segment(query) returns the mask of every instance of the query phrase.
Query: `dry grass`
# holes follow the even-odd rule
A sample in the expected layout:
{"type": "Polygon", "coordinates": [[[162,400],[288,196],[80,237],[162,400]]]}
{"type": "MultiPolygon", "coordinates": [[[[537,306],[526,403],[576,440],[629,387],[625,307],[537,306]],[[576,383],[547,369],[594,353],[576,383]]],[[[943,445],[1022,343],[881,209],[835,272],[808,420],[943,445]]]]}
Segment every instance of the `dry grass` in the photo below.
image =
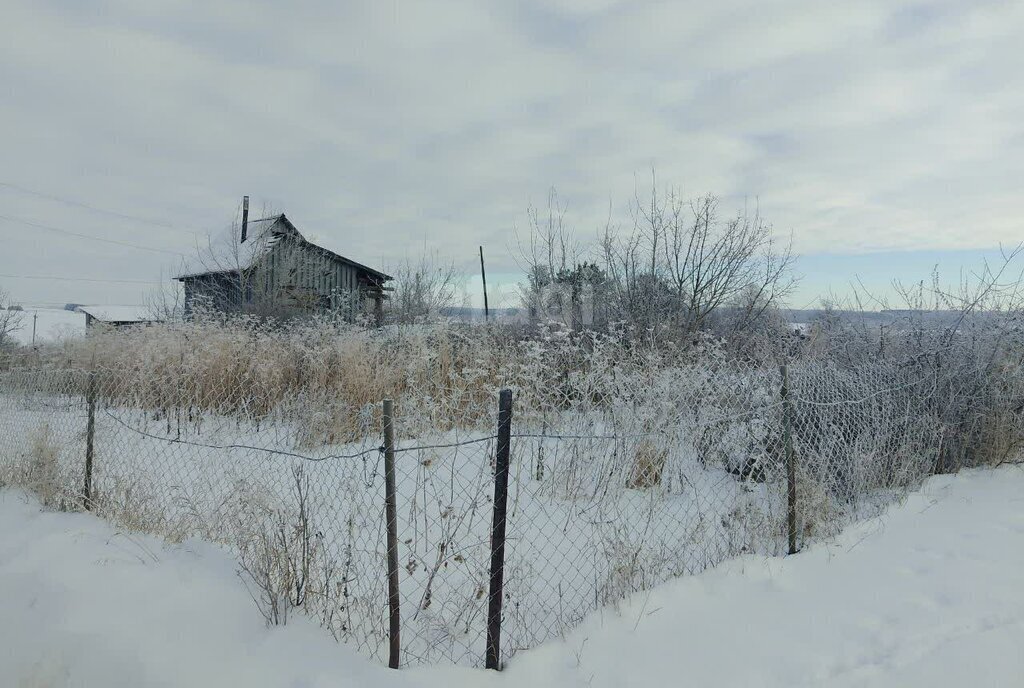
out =
{"type": "Polygon", "coordinates": [[[11,485],[20,487],[32,493],[46,506],[54,509],[63,510],[74,508],[73,487],[68,473],[60,465],[60,448],[49,424],[44,422],[29,433],[26,450],[9,463],[3,464],[0,474],[0,485],[11,485]]]}
{"type": "Polygon", "coordinates": [[[339,606],[337,599],[341,592],[339,583],[336,579],[337,567],[326,551],[323,532],[318,528],[309,498],[309,481],[300,467],[293,470],[292,497],[294,502],[287,507],[268,508],[249,503],[240,513],[249,515],[247,519],[240,520],[236,535],[236,546],[239,553],[240,575],[255,602],[269,625],[285,625],[293,610],[300,610],[314,616],[320,616],[324,626],[332,627],[330,621],[339,606]]]}
{"type": "MultiPolygon", "coordinates": [[[[508,386],[514,390],[516,427],[537,429],[561,423],[560,431],[596,432],[595,421],[626,435],[690,424],[698,427],[704,465],[722,465],[746,478],[765,479],[751,470],[750,458],[765,443],[756,421],[777,432],[778,419],[763,410],[778,399],[777,368],[737,356],[727,345],[706,338],[681,345],[612,333],[601,334],[439,324],[363,329],[343,323],[313,320],[274,328],[256,319],[242,317],[169,324],[126,331],[97,332],[84,340],[68,341],[51,359],[60,367],[98,369],[102,396],[121,405],[192,419],[210,413],[257,422],[279,419],[295,425],[295,445],[302,449],[360,441],[379,432],[380,400],[394,397],[402,406],[400,437],[418,437],[455,430],[492,431],[497,388],[508,386]],[[573,411],[572,428],[565,428],[567,411],[573,411]],[[711,423],[715,417],[741,420],[711,423]]],[[[1003,462],[1022,445],[1018,410],[1023,385],[1012,370],[976,368],[970,353],[949,350],[935,375],[971,373],[949,381],[958,389],[1000,389],[1000,394],[979,398],[935,392],[934,399],[914,399],[914,417],[962,437],[965,418],[970,420],[970,443],[950,436],[941,449],[953,458],[940,460],[938,469],[1003,462]],[[996,378],[996,384],[978,384],[996,378]]],[[[891,382],[881,377],[854,375],[820,351],[806,351],[819,358],[808,362],[831,371],[818,382],[823,400],[867,398],[891,382]]],[[[622,458],[622,484],[642,489],[660,485],[666,457],[652,442],[642,442],[622,458]]],[[[850,422],[863,425],[870,407],[850,406],[850,422]]],[[[887,413],[897,421],[903,400],[895,400],[887,413]]],[[[908,349],[906,359],[931,361],[908,349]]]]}
{"type": "Polygon", "coordinates": [[[648,489],[660,485],[664,468],[668,458],[668,449],[658,445],[649,439],[644,438],[637,444],[634,454],[632,469],[626,486],[632,489],[648,489]]]}
{"type": "Polygon", "coordinates": [[[797,526],[804,539],[834,536],[843,526],[842,511],[837,502],[837,495],[820,476],[815,476],[798,465],[796,473],[797,513],[797,526]]]}
{"type": "Polygon", "coordinates": [[[305,428],[306,443],[342,441],[360,431],[359,415],[385,398],[429,398],[439,402],[418,409],[422,422],[443,430],[477,420],[482,409],[490,410],[492,390],[512,377],[512,347],[485,332],[468,333],[458,327],[396,328],[374,331],[321,321],[272,330],[252,319],[153,326],[126,332],[99,332],[86,339],[67,342],[59,358],[60,365],[101,370],[101,390],[109,398],[131,397],[133,402],[148,409],[190,407],[195,411],[239,415],[255,420],[280,412],[282,404],[298,402],[321,411],[305,428]]]}
{"type": "Polygon", "coordinates": [[[496,389],[507,385],[515,390],[518,423],[529,423],[570,408],[585,409],[639,396],[642,406],[669,359],[678,362],[678,357],[614,337],[576,340],[539,331],[528,334],[510,328],[451,325],[411,326],[366,330],[343,324],[315,322],[274,329],[242,317],[234,320],[169,324],[126,331],[97,332],[84,340],[69,341],[53,360],[55,366],[98,370],[101,397],[157,413],[184,413],[187,419],[210,413],[253,420],[288,418],[300,424],[298,445],[304,448],[355,441],[379,425],[380,401],[386,397],[401,400],[404,411],[400,432],[409,435],[457,430],[485,430],[493,424],[496,389]]]}

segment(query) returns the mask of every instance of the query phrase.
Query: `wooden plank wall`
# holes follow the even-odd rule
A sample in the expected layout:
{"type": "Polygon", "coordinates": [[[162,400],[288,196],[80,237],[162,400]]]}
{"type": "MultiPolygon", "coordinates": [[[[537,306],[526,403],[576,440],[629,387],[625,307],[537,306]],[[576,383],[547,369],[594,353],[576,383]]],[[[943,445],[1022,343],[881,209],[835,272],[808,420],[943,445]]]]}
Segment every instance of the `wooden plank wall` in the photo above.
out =
{"type": "Polygon", "coordinates": [[[336,308],[347,305],[345,316],[352,319],[362,308],[362,298],[359,294],[359,277],[357,269],[343,262],[335,260],[326,253],[307,243],[281,238],[261,261],[256,271],[261,275],[255,280],[257,284],[263,285],[264,295],[268,296],[285,291],[307,294],[320,299],[327,307],[336,308]]]}

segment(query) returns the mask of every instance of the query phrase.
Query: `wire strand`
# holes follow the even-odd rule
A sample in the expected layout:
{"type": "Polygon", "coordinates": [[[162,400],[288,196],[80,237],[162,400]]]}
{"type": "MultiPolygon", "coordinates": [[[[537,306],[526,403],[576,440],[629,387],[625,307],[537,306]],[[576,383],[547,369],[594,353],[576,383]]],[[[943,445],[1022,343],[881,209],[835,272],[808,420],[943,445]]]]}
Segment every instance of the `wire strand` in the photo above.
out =
{"type": "Polygon", "coordinates": [[[189,257],[185,254],[180,252],[167,249],[162,249],[118,240],[99,237],[39,223],[12,216],[0,214],[0,219],[4,219],[10,221],[45,230],[77,238],[142,250],[159,253],[175,255],[182,257],[189,257]]]}

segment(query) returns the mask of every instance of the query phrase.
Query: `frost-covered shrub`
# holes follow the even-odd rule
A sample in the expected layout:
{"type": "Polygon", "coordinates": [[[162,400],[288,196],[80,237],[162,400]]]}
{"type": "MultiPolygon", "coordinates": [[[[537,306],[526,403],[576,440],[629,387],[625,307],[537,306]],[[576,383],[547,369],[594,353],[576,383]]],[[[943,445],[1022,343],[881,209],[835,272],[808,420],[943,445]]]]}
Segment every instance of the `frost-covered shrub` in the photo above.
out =
{"type": "Polygon", "coordinates": [[[78,485],[62,461],[62,443],[55,433],[49,422],[44,421],[29,430],[21,451],[0,463],[0,485],[9,485],[22,488],[32,493],[46,506],[61,510],[75,509],[81,503],[76,490],[78,485]]]}
{"type": "Polygon", "coordinates": [[[26,453],[23,457],[22,469],[24,473],[22,477],[22,485],[37,495],[43,503],[52,506],[61,504],[66,497],[66,485],[62,484],[61,468],[59,462],[60,449],[53,439],[51,429],[48,423],[43,423],[30,435],[26,453]]]}
{"type": "Polygon", "coordinates": [[[323,533],[316,522],[315,508],[311,501],[309,479],[298,466],[293,470],[292,494],[289,505],[272,507],[253,502],[243,503],[238,523],[237,542],[241,569],[240,574],[267,623],[271,625],[285,625],[293,610],[302,610],[325,619],[337,608],[335,597],[341,594],[335,583],[336,565],[326,551],[323,533]]]}

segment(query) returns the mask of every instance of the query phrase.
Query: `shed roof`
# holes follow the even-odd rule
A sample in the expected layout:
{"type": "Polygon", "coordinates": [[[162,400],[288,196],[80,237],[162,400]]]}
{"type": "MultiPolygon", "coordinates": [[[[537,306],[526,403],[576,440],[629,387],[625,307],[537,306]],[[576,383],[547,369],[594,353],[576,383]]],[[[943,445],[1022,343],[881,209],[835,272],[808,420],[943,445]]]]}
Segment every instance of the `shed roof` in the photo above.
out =
{"type": "Polygon", "coordinates": [[[76,310],[86,314],[101,322],[112,323],[127,323],[136,322],[140,323],[151,322],[157,322],[158,318],[153,317],[151,310],[148,306],[102,305],[80,305],[76,310]]]}

